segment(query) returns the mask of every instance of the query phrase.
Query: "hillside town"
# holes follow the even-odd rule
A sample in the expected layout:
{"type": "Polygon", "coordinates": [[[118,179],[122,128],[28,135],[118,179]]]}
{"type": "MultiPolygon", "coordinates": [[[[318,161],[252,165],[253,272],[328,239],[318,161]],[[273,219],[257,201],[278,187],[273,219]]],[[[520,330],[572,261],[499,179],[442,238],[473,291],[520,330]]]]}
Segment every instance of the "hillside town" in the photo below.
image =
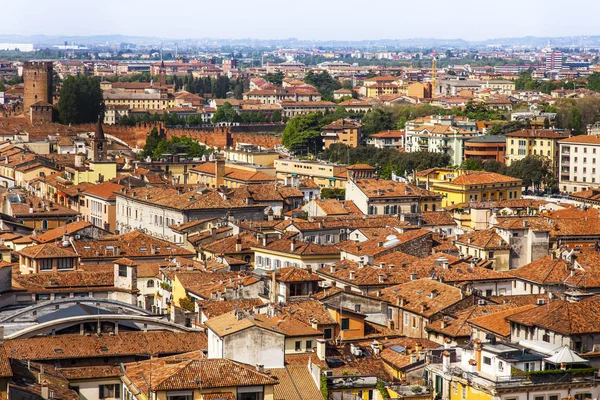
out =
{"type": "MultiPolygon", "coordinates": [[[[283,48],[261,51],[261,61],[243,49],[228,52],[179,48],[156,51],[142,47],[88,47],[64,44],[55,58],[14,58],[15,47],[6,48],[0,67],[0,399],[33,400],[471,400],[589,400],[600,398],[600,171],[600,69],[598,50],[547,47],[517,51],[480,49],[475,60],[467,49],[396,50],[283,48]]],[[[42,51],[23,47],[26,54],[42,51]]]]}

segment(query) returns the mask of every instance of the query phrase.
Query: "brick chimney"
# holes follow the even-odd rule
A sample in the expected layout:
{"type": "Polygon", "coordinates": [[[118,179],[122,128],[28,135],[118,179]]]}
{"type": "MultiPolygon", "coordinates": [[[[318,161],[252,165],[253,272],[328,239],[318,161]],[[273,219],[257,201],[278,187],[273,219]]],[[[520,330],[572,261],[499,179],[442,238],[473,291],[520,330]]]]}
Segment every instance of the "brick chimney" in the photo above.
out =
{"type": "Polygon", "coordinates": [[[215,162],[215,186],[218,188],[224,185],[225,165],[225,160],[223,159],[217,159],[215,162]]]}

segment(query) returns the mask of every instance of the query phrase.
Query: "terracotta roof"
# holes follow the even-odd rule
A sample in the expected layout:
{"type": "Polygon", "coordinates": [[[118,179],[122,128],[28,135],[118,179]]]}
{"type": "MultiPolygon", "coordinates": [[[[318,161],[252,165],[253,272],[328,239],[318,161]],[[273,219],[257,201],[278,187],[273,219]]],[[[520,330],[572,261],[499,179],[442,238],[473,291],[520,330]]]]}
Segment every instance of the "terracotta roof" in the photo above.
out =
{"type": "Polygon", "coordinates": [[[379,132],[379,133],[372,134],[368,137],[375,138],[401,138],[405,136],[405,131],[397,130],[391,130],[393,131],[388,130],[388,131],[379,132]]]}
{"type": "Polygon", "coordinates": [[[463,296],[461,289],[430,279],[419,279],[384,289],[382,291],[382,298],[387,301],[395,305],[398,304],[398,299],[404,299],[405,302],[402,308],[419,315],[430,317],[440,312],[462,300],[463,296]]]}
{"type": "Polygon", "coordinates": [[[207,359],[200,353],[196,352],[191,354],[160,358],[134,363],[124,364],[125,374],[140,390],[147,392],[149,383],[145,377],[150,375],[152,370],[151,390],[160,391],[191,389],[195,389],[199,387],[198,378],[201,377],[203,389],[228,387],[275,385],[277,380],[266,374],[258,372],[255,367],[247,365],[226,359],[207,359]]]}
{"type": "Polygon", "coordinates": [[[307,323],[288,315],[269,317],[263,314],[245,315],[243,318],[239,319],[235,312],[230,312],[208,320],[206,322],[206,326],[221,337],[227,336],[252,327],[257,327],[281,334],[288,337],[311,336],[322,336],[322,333],[314,329],[307,323]]]}
{"type": "Polygon", "coordinates": [[[486,250],[503,250],[510,249],[510,245],[499,235],[494,228],[484,230],[476,231],[458,236],[456,240],[456,243],[468,246],[475,247],[486,250]]]}
{"type": "Polygon", "coordinates": [[[527,326],[533,326],[566,335],[580,335],[585,334],[600,333],[600,320],[596,317],[600,312],[600,296],[594,296],[575,302],[556,300],[550,301],[542,307],[538,307],[516,314],[506,317],[508,321],[527,326]]]}
{"type": "Polygon", "coordinates": [[[9,359],[7,354],[6,349],[4,346],[0,346],[0,378],[3,378],[10,377],[13,375],[9,359]]]}
{"type": "Polygon", "coordinates": [[[453,218],[451,213],[444,211],[429,211],[427,212],[421,212],[421,220],[423,225],[430,226],[451,225],[457,225],[453,218]]]}
{"type": "Polygon", "coordinates": [[[479,317],[472,318],[468,321],[469,325],[476,327],[503,337],[508,337],[510,334],[510,323],[505,318],[537,307],[531,304],[518,307],[515,307],[511,304],[508,309],[499,312],[495,312],[491,314],[477,316],[479,317]]]}
{"type": "Polygon", "coordinates": [[[319,301],[310,299],[312,300],[292,301],[288,302],[283,308],[282,306],[283,311],[293,317],[307,324],[317,323],[319,325],[325,325],[336,324],[336,322],[327,310],[319,301]]]}
{"type": "Polygon", "coordinates": [[[84,380],[104,378],[116,378],[122,376],[121,371],[119,366],[85,366],[87,367],[65,368],[61,368],[58,370],[66,379],[70,380],[84,380]]]}
{"type": "Polygon", "coordinates": [[[548,218],[531,216],[525,217],[518,216],[518,217],[503,217],[495,216],[497,222],[493,225],[501,229],[516,230],[531,229],[538,232],[548,232],[553,230],[553,223],[547,219],[548,218]]]}
{"type": "Polygon", "coordinates": [[[72,249],[70,245],[66,248],[60,247],[53,244],[49,244],[40,244],[26,247],[18,252],[16,253],[26,257],[35,259],[52,258],[77,258],[78,256],[72,249]]]}
{"type": "Polygon", "coordinates": [[[84,193],[91,196],[98,197],[104,199],[115,199],[115,195],[114,192],[120,191],[124,186],[110,182],[105,182],[103,183],[94,185],[86,189],[84,193]]]}
{"type": "Polygon", "coordinates": [[[122,196],[142,202],[146,202],[149,204],[183,210],[222,209],[257,207],[257,205],[248,205],[245,200],[239,199],[226,199],[219,193],[215,191],[204,191],[201,187],[202,194],[192,190],[184,191],[179,191],[175,189],[164,187],[148,187],[146,188],[140,188],[130,189],[117,193],[117,196],[122,196]]]}
{"type": "Polygon", "coordinates": [[[416,186],[390,180],[376,179],[357,179],[354,182],[359,189],[369,198],[402,197],[417,197],[440,198],[440,194],[423,189],[416,186]]]}
{"type": "Polygon", "coordinates": [[[595,252],[592,251],[588,252],[582,252],[573,256],[574,263],[572,264],[561,258],[554,259],[550,256],[546,256],[538,259],[511,272],[513,276],[522,279],[542,285],[565,285],[577,288],[596,288],[600,287],[600,255],[595,252]]]}
{"type": "Polygon", "coordinates": [[[33,236],[32,239],[34,241],[41,244],[52,242],[61,239],[65,235],[72,235],[79,231],[92,226],[90,222],[85,221],[81,221],[73,222],[57,228],[49,230],[39,235],[33,236]]]}
{"type": "Polygon", "coordinates": [[[143,332],[122,332],[116,335],[94,335],[88,336],[76,334],[67,334],[52,336],[36,337],[25,339],[8,340],[4,342],[5,349],[13,358],[21,360],[49,360],[79,358],[87,358],[119,356],[131,356],[141,354],[167,355],[201,349],[207,349],[207,338],[204,332],[193,332],[181,333],[162,331],[153,331],[143,332]]]}
{"type": "MultiPolygon", "coordinates": [[[[321,281],[322,279],[309,268],[307,269],[295,267],[284,267],[282,268],[278,268],[276,272],[275,271],[277,281],[286,283],[301,282],[308,282],[321,281]]],[[[273,272],[270,272],[266,275],[272,277],[273,272]]]]}
{"type": "Polygon", "coordinates": [[[407,246],[407,243],[419,239],[432,236],[432,232],[424,229],[413,229],[402,233],[392,234],[396,237],[393,242],[384,238],[378,238],[361,242],[355,242],[351,240],[347,240],[336,245],[342,251],[355,255],[367,255],[376,257],[391,251],[396,248],[407,246]]]}
{"type": "Polygon", "coordinates": [[[578,136],[574,136],[560,140],[560,143],[571,144],[583,144],[600,145],[600,138],[596,135],[576,135],[578,136]]]}
{"type": "Polygon", "coordinates": [[[160,257],[185,256],[193,256],[195,253],[172,243],[138,231],[132,231],[124,234],[107,236],[96,239],[88,239],[74,240],[73,245],[82,260],[93,258],[119,258],[124,257],[132,259],[151,257],[156,258],[160,257]]]}
{"type": "Polygon", "coordinates": [[[525,138],[530,138],[553,139],[565,139],[569,137],[569,135],[553,130],[541,130],[523,129],[523,130],[511,132],[504,135],[508,137],[525,138]]]}
{"type": "Polygon", "coordinates": [[[265,304],[260,299],[256,298],[257,299],[242,299],[221,301],[203,300],[197,302],[198,307],[208,319],[216,317],[233,311],[237,309],[242,311],[246,309],[251,310],[255,307],[265,304]]]}
{"type": "MultiPolygon", "coordinates": [[[[117,290],[114,286],[114,275],[113,271],[101,270],[96,271],[70,270],[71,271],[50,272],[46,272],[34,274],[16,274],[12,276],[13,284],[13,288],[17,288],[34,293],[48,293],[77,290],[90,291],[100,291],[117,290]]],[[[126,291],[124,288],[120,290],[126,291]]]]}
{"type": "Polygon", "coordinates": [[[271,369],[271,374],[278,379],[278,383],[275,387],[274,396],[274,400],[322,400],[323,396],[311,375],[307,365],[288,366],[281,368],[271,369]]]}
{"type": "Polygon", "coordinates": [[[452,184],[461,185],[479,185],[486,184],[503,183],[507,183],[520,184],[521,180],[516,178],[506,176],[501,174],[491,172],[473,171],[469,172],[471,173],[464,173],[457,177],[451,181],[452,184]]]}
{"type": "Polygon", "coordinates": [[[461,311],[451,316],[445,316],[425,326],[427,330],[441,333],[445,336],[457,338],[462,337],[471,337],[472,331],[469,322],[479,317],[484,318],[493,315],[498,315],[504,312],[515,310],[514,306],[508,304],[504,305],[492,304],[487,305],[475,305],[461,311]]]}
{"type": "Polygon", "coordinates": [[[202,246],[202,250],[215,254],[226,254],[239,253],[236,249],[237,239],[241,240],[241,252],[251,252],[251,248],[257,246],[259,242],[254,235],[248,232],[243,232],[239,234],[231,236],[218,240],[216,240],[206,245],[202,246]]]}

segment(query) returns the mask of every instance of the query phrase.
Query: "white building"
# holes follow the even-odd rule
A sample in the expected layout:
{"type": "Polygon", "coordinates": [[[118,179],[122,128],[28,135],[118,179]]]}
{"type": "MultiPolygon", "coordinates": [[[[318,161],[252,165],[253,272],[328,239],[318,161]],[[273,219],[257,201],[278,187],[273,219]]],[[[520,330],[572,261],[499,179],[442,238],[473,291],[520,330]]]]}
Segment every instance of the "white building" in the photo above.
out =
{"type": "Polygon", "coordinates": [[[600,168],[597,163],[600,161],[600,135],[594,134],[583,135],[575,136],[559,141],[559,187],[561,191],[571,193],[585,190],[600,184],[600,168]]]}

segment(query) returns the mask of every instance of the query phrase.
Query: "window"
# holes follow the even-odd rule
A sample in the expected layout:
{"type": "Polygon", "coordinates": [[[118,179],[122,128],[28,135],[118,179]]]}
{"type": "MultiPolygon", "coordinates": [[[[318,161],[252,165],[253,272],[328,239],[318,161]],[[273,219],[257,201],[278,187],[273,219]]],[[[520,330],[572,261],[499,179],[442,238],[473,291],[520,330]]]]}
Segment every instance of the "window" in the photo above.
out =
{"type": "Polygon", "coordinates": [[[111,398],[120,398],[120,384],[111,384],[107,385],[100,385],[99,388],[99,397],[100,399],[111,398]]]}
{"type": "Polygon", "coordinates": [[[489,357],[484,356],[483,359],[483,364],[487,365],[491,365],[491,358],[489,357]]]}
{"type": "Polygon", "coordinates": [[[46,301],[50,300],[51,297],[50,294],[37,294],[36,297],[36,301],[46,301]]]}
{"type": "Polygon", "coordinates": [[[415,328],[416,328],[417,324],[417,320],[416,317],[413,316],[412,319],[412,327],[415,328]]]}
{"type": "Polygon", "coordinates": [[[57,259],[57,268],[60,269],[64,270],[65,269],[72,269],[73,267],[73,259],[69,258],[60,258],[62,259],[57,259]]]}
{"type": "Polygon", "coordinates": [[[311,340],[307,340],[306,343],[306,351],[310,351],[313,347],[312,345],[312,341],[311,340]]]}
{"type": "Polygon", "coordinates": [[[355,304],[354,307],[354,311],[356,312],[360,312],[361,306],[360,304],[355,304]]]}
{"type": "Polygon", "coordinates": [[[550,341],[550,337],[549,332],[546,332],[543,336],[542,338],[544,342],[545,342],[549,343],[550,341]]]}
{"type": "Polygon", "coordinates": [[[341,323],[341,330],[349,330],[349,318],[342,318],[341,323]]]}
{"type": "Polygon", "coordinates": [[[119,277],[126,277],[128,276],[127,271],[127,267],[125,266],[119,266],[119,271],[118,269],[119,277]]]}
{"type": "Polygon", "coordinates": [[[238,387],[237,392],[237,400],[263,400],[263,386],[254,386],[252,387],[238,387]]]}
{"type": "Polygon", "coordinates": [[[193,398],[193,394],[182,393],[180,394],[167,395],[167,400],[192,400],[193,398]]]}
{"type": "Polygon", "coordinates": [[[545,395],[534,395],[533,398],[533,400],[545,400],[545,395]]]}
{"type": "Polygon", "coordinates": [[[295,351],[299,352],[300,350],[301,352],[301,341],[295,341],[295,351]]]}
{"type": "Polygon", "coordinates": [[[147,283],[147,287],[150,288],[154,287],[154,282],[153,280],[149,280],[147,283]]]}
{"type": "Polygon", "coordinates": [[[548,400],[558,400],[560,399],[560,395],[556,394],[549,394],[548,396],[548,400]]]}
{"type": "Polygon", "coordinates": [[[52,270],[52,259],[41,259],[39,262],[39,269],[42,270],[52,270]]]}
{"type": "Polygon", "coordinates": [[[575,394],[575,400],[580,400],[591,399],[592,397],[591,393],[587,393],[587,392],[585,393],[579,393],[575,394]]]}
{"type": "Polygon", "coordinates": [[[324,336],[323,336],[325,340],[333,339],[332,338],[332,329],[330,328],[325,328],[324,331],[324,336]]]}

